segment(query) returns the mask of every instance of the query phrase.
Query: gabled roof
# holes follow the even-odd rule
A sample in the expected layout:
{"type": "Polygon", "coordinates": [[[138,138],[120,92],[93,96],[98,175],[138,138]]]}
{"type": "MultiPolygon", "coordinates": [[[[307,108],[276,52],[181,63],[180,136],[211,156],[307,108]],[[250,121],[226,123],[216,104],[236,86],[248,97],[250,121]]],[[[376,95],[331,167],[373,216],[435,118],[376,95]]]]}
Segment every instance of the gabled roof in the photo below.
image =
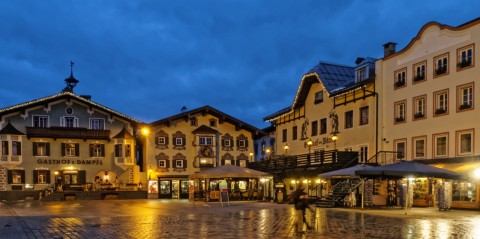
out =
{"type": "Polygon", "coordinates": [[[151,126],[165,125],[169,125],[171,122],[179,120],[189,120],[193,116],[200,114],[208,114],[218,118],[220,122],[224,121],[236,126],[237,127],[242,128],[250,132],[254,135],[260,134],[264,134],[262,131],[255,127],[240,120],[218,110],[212,107],[207,105],[193,110],[183,112],[179,114],[175,115],[150,123],[151,126]]]}
{"type": "Polygon", "coordinates": [[[131,135],[133,134],[130,134],[128,130],[125,129],[127,128],[123,128],[118,134],[113,137],[113,138],[122,139],[136,139],[131,135]]]}
{"type": "Polygon", "coordinates": [[[191,132],[194,134],[216,134],[218,131],[207,126],[203,125],[202,125],[196,129],[191,132]]]}
{"type": "Polygon", "coordinates": [[[264,121],[268,121],[279,116],[287,113],[291,111],[292,107],[291,106],[287,106],[289,107],[286,107],[278,111],[263,118],[264,121]]]}
{"type": "Polygon", "coordinates": [[[12,106],[0,109],[0,117],[7,114],[20,111],[21,112],[29,108],[41,105],[45,106],[49,103],[55,101],[63,99],[74,99],[90,106],[109,113],[110,114],[131,122],[138,124],[142,124],[142,122],[129,116],[123,114],[114,110],[92,101],[83,97],[77,95],[71,92],[66,91],[61,93],[41,98],[12,106]]]}
{"type": "Polygon", "coordinates": [[[25,134],[21,132],[17,129],[9,122],[8,122],[6,126],[0,130],[0,135],[23,135],[25,134]]]}

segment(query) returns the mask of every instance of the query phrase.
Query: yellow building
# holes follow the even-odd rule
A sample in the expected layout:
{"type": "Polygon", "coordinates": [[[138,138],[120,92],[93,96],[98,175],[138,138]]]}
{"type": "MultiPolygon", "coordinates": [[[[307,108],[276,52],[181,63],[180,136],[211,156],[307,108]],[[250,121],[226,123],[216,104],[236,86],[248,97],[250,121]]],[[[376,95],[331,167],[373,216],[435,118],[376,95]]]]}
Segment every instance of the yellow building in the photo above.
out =
{"type": "Polygon", "coordinates": [[[293,162],[295,166],[286,170],[279,177],[287,186],[286,194],[296,188],[295,184],[302,182],[307,182],[310,189],[318,187],[317,174],[337,168],[352,166],[360,162],[366,162],[377,152],[376,137],[377,132],[375,86],[375,59],[369,58],[358,58],[355,67],[321,62],[303,76],[292,105],[276,113],[266,117],[263,119],[276,126],[276,147],[271,151],[276,153],[270,158],[280,162],[284,160],[293,162]]]}
{"type": "Polygon", "coordinates": [[[128,183],[136,183],[140,180],[139,169],[136,165],[135,151],[136,141],[133,136],[136,129],[142,123],[135,119],[96,103],[88,96],[80,96],[73,93],[73,88],[78,82],[72,75],[65,80],[67,87],[60,93],[5,108],[0,109],[0,191],[18,191],[20,196],[25,191],[39,191],[49,187],[55,190],[75,190],[80,191],[95,190],[95,183],[101,184],[102,187],[119,188],[128,183]]]}
{"type": "MultiPolygon", "coordinates": [[[[439,167],[454,170],[472,176],[480,166],[480,144],[478,140],[480,132],[477,120],[480,116],[477,104],[478,100],[477,94],[479,85],[476,81],[480,75],[480,69],[476,64],[476,46],[480,45],[480,18],[456,27],[431,22],[422,27],[418,33],[406,47],[396,53],[394,43],[385,44],[385,57],[376,62],[376,73],[380,80],[376,83],[380,97],[382,150],[399,152],[395,160],[416,160],[439,167]]],[[[463,208],[480,208],[478,180],[473,179],[469,181],[459,181],[447,182],[452,192],[452,207],[463,208]]],[[[433,205],[432,200],[435,196],[435,189],[442,184],[442,180],[432,179],[417,179],[416,190],[413,195],[414,205],[433,205]]]]}
{"type": "MultiPolygon", "coordinates": [[[[205,106],[192,110],[183,109],[181,113],[167,118],[156,121],[150,124],[150,133],[146,139],[146,163],[145,168],[148,172],[149,188],[153,186],[150,192],[154,194],[158,193],[158,198],[189,198],[189,176],[208,168],[217,167],[224,165],[234,165],[246,167],[248,162],[253,162],[253,139],[258,135],[262,134],[260,130],[250,125],[209,106],[205,106]]],[[[205,182],[192,186],[191,190],[200,191],[206,191],[218,186],[205,182]]]]}

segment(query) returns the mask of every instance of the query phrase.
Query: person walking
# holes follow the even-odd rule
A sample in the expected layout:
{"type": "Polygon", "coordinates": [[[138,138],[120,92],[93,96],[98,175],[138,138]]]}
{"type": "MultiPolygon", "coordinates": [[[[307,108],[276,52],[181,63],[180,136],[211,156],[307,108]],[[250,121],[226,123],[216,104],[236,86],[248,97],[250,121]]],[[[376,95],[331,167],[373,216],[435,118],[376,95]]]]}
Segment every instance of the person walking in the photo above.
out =
{"type": "Polygon", "coordinates": [[[293,201],[296,212],[296,216],[297,218],[296,220],[297,232],[301,233],[305,232],[303,230],[303,224],[305,223],[307,227],[308,230],[312,229],[312,228],[307,222],[305,217],[306,209],[309,208],[308,201],[307,193],[304,191],[305,187],[305,185],[301,184],[298,189],[293,192],[293,201]]]}

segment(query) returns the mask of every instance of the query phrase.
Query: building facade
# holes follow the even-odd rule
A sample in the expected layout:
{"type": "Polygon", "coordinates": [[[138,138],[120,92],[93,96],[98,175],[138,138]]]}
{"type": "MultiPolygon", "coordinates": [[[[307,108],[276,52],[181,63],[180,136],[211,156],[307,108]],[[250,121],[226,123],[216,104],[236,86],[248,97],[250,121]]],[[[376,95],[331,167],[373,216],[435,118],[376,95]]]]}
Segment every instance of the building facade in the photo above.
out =
{"type": "Polygon", "coordinates": [[[94,183],[100,184],[104,187],[119,187],[128,183],[138,182],[140,178],[135,154],[136,142],[134,135],[138,126],[142,124],[140,121],[108,108],[91,100],[90,96],[80,96],[73,93],[73,88],[78,82],[72,75],[65,80],[67,87],[60,93],[5,108],[0,109],[0,190],[7,191],[41,190],[50,187],[56,190],[94,190],[94,183]]]}
{"type": "Polygon", "coordinates": [[[158,193],[158,198],[189,198],[189,190],[202,191],[207,191],[216,186],[208,182],[202,181],[189,185],[189,176],[208,168],[217,167],[224,165],[235,165],[246,168],[248,162],[253,162],[253,148],[255,137],[264,135],[260,130],[250,125],[209,106],[205,106],[192,110],[184,110],[179,114],[153,122],[149,125],[150,133],[146,138],[146,168],[148,172],[149,188],[153,185],[158,185],[151,188],[151,193],[158,193]]]}
{"type": "MultiPolygon", "coordinates": [[[[377,76],[381,79],[378,83],[378,92],[380,96],[381,118],[381,144],[382,150],[399,152],[394,160],[413,160],[439,167],[457,171],[471,177],[471,180],[446,182],[451,191],[452,207],[463,208],[480,208],[478,180],[473,177],[480,165],[480,145],[479,141],[480,129],[476,119],[480,117],[477,93],[479,89],[478,79],[480,69],[476,63],[477,55],[476,46],[480,46],[480,18],[456,27],[454,27],[433,22],[427,23],[404,49],[396,52],[394,43],[385,44],[385,57],[376,62],[377,76]]],[[[435,195],[435,191],[443,182],[438,179],[415,179],[414,205],[432,205],[432,199],[435,195]]]]}

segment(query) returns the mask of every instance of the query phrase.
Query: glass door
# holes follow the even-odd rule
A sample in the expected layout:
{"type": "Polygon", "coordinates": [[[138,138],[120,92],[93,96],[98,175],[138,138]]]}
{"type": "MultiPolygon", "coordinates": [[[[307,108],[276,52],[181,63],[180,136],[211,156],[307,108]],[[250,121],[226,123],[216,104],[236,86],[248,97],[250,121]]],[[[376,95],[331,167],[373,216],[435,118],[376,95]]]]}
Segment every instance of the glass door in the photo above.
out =
{"type": "Polygon", "coordinates": [[[169,180],[160,180],[159,183],[159,198],[172,198],[171,181],[169,180]]]}
{"type": "Polygon", "coordinates": [[[172,183],[172,198],[174,199],[178,199],[179,197],[179,181],[177,180],[173,180],[172,183]]]}

